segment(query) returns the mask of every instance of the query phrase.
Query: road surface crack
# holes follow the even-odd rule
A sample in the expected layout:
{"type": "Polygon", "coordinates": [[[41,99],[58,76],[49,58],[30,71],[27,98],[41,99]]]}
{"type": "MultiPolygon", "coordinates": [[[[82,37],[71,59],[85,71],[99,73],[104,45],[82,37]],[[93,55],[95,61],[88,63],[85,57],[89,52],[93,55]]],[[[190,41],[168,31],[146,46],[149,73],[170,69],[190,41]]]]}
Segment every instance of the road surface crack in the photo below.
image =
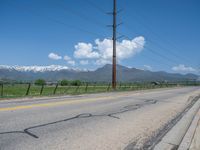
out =
{"type": "Polygon", "coordinates": [[[13,131],[5,132],[1,132],[0,135],[11,134],[16,134],[20,133],[21,134],[25,134],[30,136],[36,139],[40,138],[29,130],[45,127],[50,125],[57,124],[62,122],[66,122],[72,120],[84,118],[99,117],[110,117],[116,119],[121,119],[118,117],[114,115],[116,115],[121,114],[127,112],[136,110],[147,105],[156,104],[157,102],[157,100],[149,99],[151,100],[146,100],[143,102],[139,104],[128,105],[124,107],[118,111],[113,112],[111,113],[99,114],[99,115],[88,113],[83,113],[70,118],[65,119],[53,122],[43,124],[30,127],[27,128],[21,131],[13,131]]]}

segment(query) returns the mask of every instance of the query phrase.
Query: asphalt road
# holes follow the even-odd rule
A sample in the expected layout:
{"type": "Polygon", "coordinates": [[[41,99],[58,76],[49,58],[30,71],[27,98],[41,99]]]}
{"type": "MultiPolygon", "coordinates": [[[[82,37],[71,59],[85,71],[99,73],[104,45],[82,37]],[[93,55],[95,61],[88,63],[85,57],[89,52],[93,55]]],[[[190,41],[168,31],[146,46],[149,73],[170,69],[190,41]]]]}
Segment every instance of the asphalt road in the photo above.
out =
{"type": "Polygon", "coordinates": [[[200,94],[200,87],[187,87],[183,88],[162,89],[154,90],[149,90],[137,92],[117,92],[100,94],[96,94],[76,96],[66,96],[54,98],[30,99],[18,100],[8,100],[0,101],[0,150],[68,150],[108,150],[131,149],[145,149],[155,141],[163,131],[165,126],[188,106],[191,102],[193,97],[200,94]]]}

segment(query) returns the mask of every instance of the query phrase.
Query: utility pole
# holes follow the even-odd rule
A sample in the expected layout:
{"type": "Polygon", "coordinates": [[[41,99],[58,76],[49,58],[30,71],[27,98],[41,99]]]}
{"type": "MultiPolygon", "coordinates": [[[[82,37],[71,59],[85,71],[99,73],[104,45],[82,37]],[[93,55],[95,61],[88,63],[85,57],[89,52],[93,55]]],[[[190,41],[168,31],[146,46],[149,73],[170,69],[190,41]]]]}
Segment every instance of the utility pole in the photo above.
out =
{"type": "Polygon", "coordinates": [[[117,29],[116,20],[117,13],[116,8],[116,0],[113,0],[113,57],[112,64],[113,62],[112,67],[112,87],[115,91],[116,87],[116,27],[117,29]]]}

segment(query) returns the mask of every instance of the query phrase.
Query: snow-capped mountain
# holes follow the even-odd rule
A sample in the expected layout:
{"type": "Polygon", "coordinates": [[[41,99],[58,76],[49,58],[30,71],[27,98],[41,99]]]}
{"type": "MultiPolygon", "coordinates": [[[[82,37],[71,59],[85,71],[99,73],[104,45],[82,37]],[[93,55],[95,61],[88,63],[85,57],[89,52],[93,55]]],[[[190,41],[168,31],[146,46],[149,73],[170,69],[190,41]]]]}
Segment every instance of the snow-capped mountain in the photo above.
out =
{"type": "MultiPolygon", "coordinates": [[[[66,66],[53,65],[49,66],[12,66],[0,65],[0,80],[8,80],[29,81],[33,81],[39,78],[43,78],[47,81],[56,81],[64,79],[71,80],[72,80],[78,79],[83,81],[104,82],[109,82],[111,81],[112,71],[112,65],[108,64],[106,65],[93,71],[91,70],[82,70],[74,68],[69,68],[66,66]]],[[[117,65],[117,80],[120,82],[125,82],[146,81],[181,81],[196,80],[200,77],[199,76],[194,74],[188,74],[184,75],[175,73],[169,73],[161,71],[157,72],[153,72],[151,71],[125,67],[126,66],[117,65]]]]}
{"type": "Polygon", "coordinates": [[[23,72],[36,72],[34,73],[39,72],[54,71],[68,70],[81,71],[78,69],[71,69],[66,66],[55,65],[45,66],[21,66],[15,65],[17,66],[0,65],[0,69],[6,69],[11,71],[13,70],[23,72]]]}

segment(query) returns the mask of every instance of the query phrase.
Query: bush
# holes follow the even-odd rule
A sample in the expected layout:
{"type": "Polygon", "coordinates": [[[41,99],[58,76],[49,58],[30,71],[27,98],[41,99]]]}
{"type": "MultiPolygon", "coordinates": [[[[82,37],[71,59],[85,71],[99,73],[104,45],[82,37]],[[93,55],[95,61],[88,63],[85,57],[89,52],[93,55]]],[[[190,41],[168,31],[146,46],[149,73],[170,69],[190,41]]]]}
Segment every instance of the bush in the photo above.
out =
{"type": "Polygon", "coordinates": [[[71,85],[76,86],[80,86],[81,85],[81,81],[79,80],[75,80],[71,82],[71,85]]]}
{"type": "Polygon", "coordinates": [[[60,83],[61,86],[65,86],[70,84],[70,81],[66,80],[61,80],[60,83]]]}
{"type": "Polygon", "coordinates": [[[45,85],[46,83],[47,82],[43,79],[38,79],[35,81],[35,85],[45,85]]]}

